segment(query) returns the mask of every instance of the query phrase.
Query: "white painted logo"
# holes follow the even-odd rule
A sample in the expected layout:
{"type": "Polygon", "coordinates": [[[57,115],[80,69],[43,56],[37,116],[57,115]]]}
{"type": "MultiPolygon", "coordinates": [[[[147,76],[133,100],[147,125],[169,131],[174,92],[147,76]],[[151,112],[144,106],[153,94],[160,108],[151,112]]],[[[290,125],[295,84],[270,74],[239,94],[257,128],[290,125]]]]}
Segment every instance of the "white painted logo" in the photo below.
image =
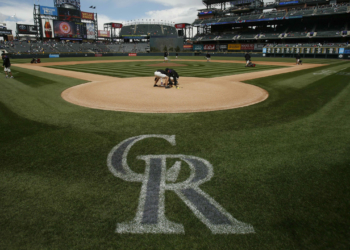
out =
{"type": "Polygon", "coordinates": [[[181,200],[191,209],[195,216],[211,230],[213,234],[241,234],[254,233],[254,229],[251,225],[238,221],[210,196],[199,188],[200,185],[210,180],[213,176],[213,166],[206,160],[195,156],[179,155],[147,155],[139,156],[136,158],[145,161],[146,168],[143,174],[136,173],[129,168],[127,161],[127,157],[130,150],[134,144],[147,138],[160,138],[168,141],[171,145],[175,146],[175,136],[161,135],[143,135],[130,138],[125,140],[113,148],[108,156],[107,163],[110,171],[117,177],[129,182],[141,182],[142,185],[137,212],[135,218],[131,222],[118,223],[116,233],[135,233],[139,234],[146,233],[181,234],[185,232],[183,225],[168,220],[165,215],[165,191],[170,190],[176,193],[181,200]],[[182,162],[187,163],[190,168],[190,175],[188,179],[182,182],[175,183],[181,170],[182,162]],[[167,159],[179,159],[171,168],[167,170],[167,159]]]}

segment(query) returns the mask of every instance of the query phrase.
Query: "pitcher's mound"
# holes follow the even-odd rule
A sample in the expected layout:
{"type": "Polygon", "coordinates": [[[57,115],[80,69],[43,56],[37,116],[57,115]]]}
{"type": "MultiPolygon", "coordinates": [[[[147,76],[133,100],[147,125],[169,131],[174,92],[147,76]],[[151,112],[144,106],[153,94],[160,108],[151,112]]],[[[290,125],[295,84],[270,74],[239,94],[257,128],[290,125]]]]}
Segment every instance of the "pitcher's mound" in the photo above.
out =
{"type": "Polygon", "coordinates": [[[147,66],[167,68],[172,67],[181,67],[188,66],[184,64],[170,63],[158,63],[160,64],[155,64],[147,65],[147,66]]]}
{"type": "Polygon", "coordinates": [[[183,77],[179,78],[180,88],[165,89],[164,87],[153,87],[154,77],[139,77],[137,78],[116,78],[109,80],[88,83],[69,88],[62,93],[62,97],[67,101],[78,105],[97,109],[146,113],[175,113],[202,112],[231,109],[251,105],[265,100],[268,96],[267,91],[255,86],[233,81],[226,78],[210,78],[212,79],[183,77]]]}

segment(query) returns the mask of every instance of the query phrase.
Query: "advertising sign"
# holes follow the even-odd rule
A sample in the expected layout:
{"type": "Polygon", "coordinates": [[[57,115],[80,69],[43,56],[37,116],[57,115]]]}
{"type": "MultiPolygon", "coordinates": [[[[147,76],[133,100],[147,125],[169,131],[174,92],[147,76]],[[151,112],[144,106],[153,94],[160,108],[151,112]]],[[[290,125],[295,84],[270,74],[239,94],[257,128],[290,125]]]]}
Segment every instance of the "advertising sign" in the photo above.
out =
{"type": "Polygon", "coordinates": [[[82,12],[81,13],[81,18],[87,20],[95,20],[94,17],[94,13],[82,12]]]}
{"type": "Polygon", "coordinates": [[[183,49],[186,50],[192,50],[193,49],[193,45],[183,45],[183,49]]]}
{"type": "Polygon", "coordinates": [[[286,53],[290,53],[290,48],[286,48],[286,53]]]}
{"type": "Polygon", "coordinates": [[[329,54],[338,54],[338,48],[329,48],[328,51],[329,54]]]}
{"type": "Polygon", "coordinates": [[[305,51],[306,54],[310,54],[310,48],[306,48],[305,51]]]}
{"type": "Polygon", "coordinates": [[[193,50],[196,51],[202,51],[203,49],[203,45],[201,45],[195,44],[197,45],[193,45],[193,50]]]}
{"type": "Polygon", "coordinates": [[[241,50],[254,50],[254,44],[241,44],[241,50]]]}
{"type": "Polygon", "coordinates": [[[296,4],[300,2],[298,1],[289,1],[287,2],[280,2],[279,5],[283,5],[296,4]]]}
{"type": "Polygon", "coordinates": [[[81,14],[80,10],[77,10],[65,8],[57,8],[58,12],[58,19],[64,21],[80,22],[81,20],[81,14]]]}
{"type": "Polygon", "coordinates": [[[43,15],[47,15],[56,16],[58,15],[57,8],[54,7],[40,6],[40,14],[43,15]]]}
{"type": "Polygon", "coordinates": [[[81,5],[80,4],[80,0],[54,0],[55,7],[56,6],[60,6],[69,5],[74,7],[78,9],[80,9],[81,5]]]}
{"type": "Polygon", "coordinates": [[[85,39],[87,38],[86,31],[86,23],[77,23],[62,21],[55,21],[57,20],[53,21],[55,37],[60,38],[71,38],[80,40],[81,39],[85,39]]]}
{"type": "Polygon", "coordinates": [[[53,22],[52,20],[48,20],[42,19],[42,24],[43,38],[54,38],[53,22]]]}
{"type": "Polygon", "coordinates": [[[264,44],[254,44],[254,50],[262,50],[264,46],[264,44]]]}
{"type": "Polygon", "coordinates": [[[110,31],[100,30],[98,30],[98,37],[110,37],[110,31]]]}
{"type": "Polygon", "coordinates": [[[121,28],[124,26],[120,23],[112,23],[112,28],[121,28]]]}
{"type": "Polygon", "coordinates": [[[314,54],[316,50],[316,48],[311,48],[310,51],[311,54],[314,54]]]}
{"type": "Polygon", "coordinates": [[[271,48],[271,53],[275,53],[275,48],[271,48]]]}
{"type": "Polygon", "coordinates": [[[213,11],[205,11],[207,12],[201,12],[197,14],[199,15],[208,15],[213,14],[213,11]]]}
{"type": "Polygon", "coordinates": [[[17,33],[20,34],[35,34],[37,33],[37,29],[36,26],[32,25],[17,24],[17,33]]]}
{"type": "Polygon", "coordinates": [[[216,45],[216,49],[219,50],[227,50],[227,45],[216,45]]]}
{"type": "Polygon", "coordinates": [[[344,54],[345,49],[343,48],[339,48],[339,54],[344,54]]]}
{"type": "Polygon", "coordinates": [[[267,54],[265,53],[267,53],[267,48],[263,48],[263,53],[267,54]]]}
{"type": "Polygon", "coordinates": [[[300,2],[298,1],[289,1],[287,2],[280,2],[279,5],[283,5],[296,4],[300,2]]]}
{"type": "Polygon", "coordinates": [[[129,56],[137,56],[137,54],[135,53],[129,53],[128,57],[129,56]]]}
{"type": "Polygon", "coordinates": [[[92,23],[86,23],[87,37],[87,39],[95,39],[95,33],[94,24],[92,23]]]}
{"type": "Polygon", "coordinates": [[[228,44],[228,50],[241,50],[241,44],[228,44]]]}
{"type": "Polygon", "coordinates": [[[204,50],[215,50],[215,46],[216,48],[215,44],[207,44],[205,45],[204,46],[204,50]]]}
{"type": "Polygon", "coordinates": [[[276,48],[276,53],[281,53],[281,48],[276,48]]]}
{"type": "Polygon", "coordinates": [[[177,29],[181,29],[185,28],[185,24],[175,24],[175,28],[177,29]]]}
{"type": "Polygon", "coordinates": [[[49,58],[59,58],[59,54],[49,54],[49,58]]]}
{"type": "Polygon", "coordinates": [[[12,30],[0,30],[0,35],[12,35],[12,30]]]}

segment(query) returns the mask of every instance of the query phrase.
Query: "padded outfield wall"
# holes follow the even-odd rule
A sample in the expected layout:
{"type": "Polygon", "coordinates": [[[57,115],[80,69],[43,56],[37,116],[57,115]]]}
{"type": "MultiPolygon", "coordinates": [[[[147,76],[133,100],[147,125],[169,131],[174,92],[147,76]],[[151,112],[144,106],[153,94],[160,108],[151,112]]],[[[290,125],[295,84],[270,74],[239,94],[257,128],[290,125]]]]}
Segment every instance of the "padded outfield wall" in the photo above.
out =
{"type": "Polygon", "coordinates": [[[173,48],[175,50],[178,46],[182,51],[184,39],[182,37],[172,36],[165,36],[167,37],[161,36],[151,36],[150,39],[150,47],[153,48],[154,48],[160,51],[164,51],[164,47],[166,46],[169,51],[169,48],[173,48]]]}

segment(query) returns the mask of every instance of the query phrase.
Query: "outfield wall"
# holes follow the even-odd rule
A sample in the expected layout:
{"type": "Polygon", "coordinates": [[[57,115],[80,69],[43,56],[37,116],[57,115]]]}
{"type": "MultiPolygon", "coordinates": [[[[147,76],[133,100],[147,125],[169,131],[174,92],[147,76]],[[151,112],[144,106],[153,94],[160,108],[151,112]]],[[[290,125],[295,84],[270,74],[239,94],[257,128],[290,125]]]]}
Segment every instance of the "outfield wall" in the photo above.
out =
{"type": "MultiPolygon", "coordinates": [[[[339,57],[339,54],[300,54],[302,58],[319,58],[342,59],[350,59],[350,54],[342,54],[342,57],[339,57]]],[[[48,54],[44,54],[38,53],[40,54],[9,54],[11,59],[19,59],[24,58],[32,59],[33,57],[38,58],[53,58],[48,54]]],[[[251,52],[252,57],[278,57],[295,58],[296,53],[290,54],[282,54],[274,53],[264,54],[260,52],[251,52]]],[[[96,57],[96,54],[92,53],[57,53],[58,57],[70,58],[79,57],[96,57]]],[[[222,53],[216,52],[214,53],[210,53],[212,56],[212,58],[219,57],[244,57],[245,52],[228,53],[222,53]]],[[[180,52],[178,57],[184,56],[205,57],[206,52],[186,52],[184,53],[180,52]]],[[[149,57],[147,56],[159,57],[163,60],[164,53],[138,53],[137,56],[140,57],[149,57]]],[[[109,57],[113,56],[115,57],[122,56],[126,57],[130,55],[127,53],[102,53],[98,55],[104,57],[109,57]]],[[[175,51],[168,54],[171,57],[175,57],[175,51]]]]}
{"type": "Polygon", "coordinates": [[[344,59],[349,59],[350,57],[350,50],[345,48],[333,47],[302,47],[298,48],[292,47],[276,47],[271,48],[263,48],[263,56],[270,57],[295,57],[299,53],[301,57],[306,58],[330,58],[337,59],[335,58],[344,59]]]}

